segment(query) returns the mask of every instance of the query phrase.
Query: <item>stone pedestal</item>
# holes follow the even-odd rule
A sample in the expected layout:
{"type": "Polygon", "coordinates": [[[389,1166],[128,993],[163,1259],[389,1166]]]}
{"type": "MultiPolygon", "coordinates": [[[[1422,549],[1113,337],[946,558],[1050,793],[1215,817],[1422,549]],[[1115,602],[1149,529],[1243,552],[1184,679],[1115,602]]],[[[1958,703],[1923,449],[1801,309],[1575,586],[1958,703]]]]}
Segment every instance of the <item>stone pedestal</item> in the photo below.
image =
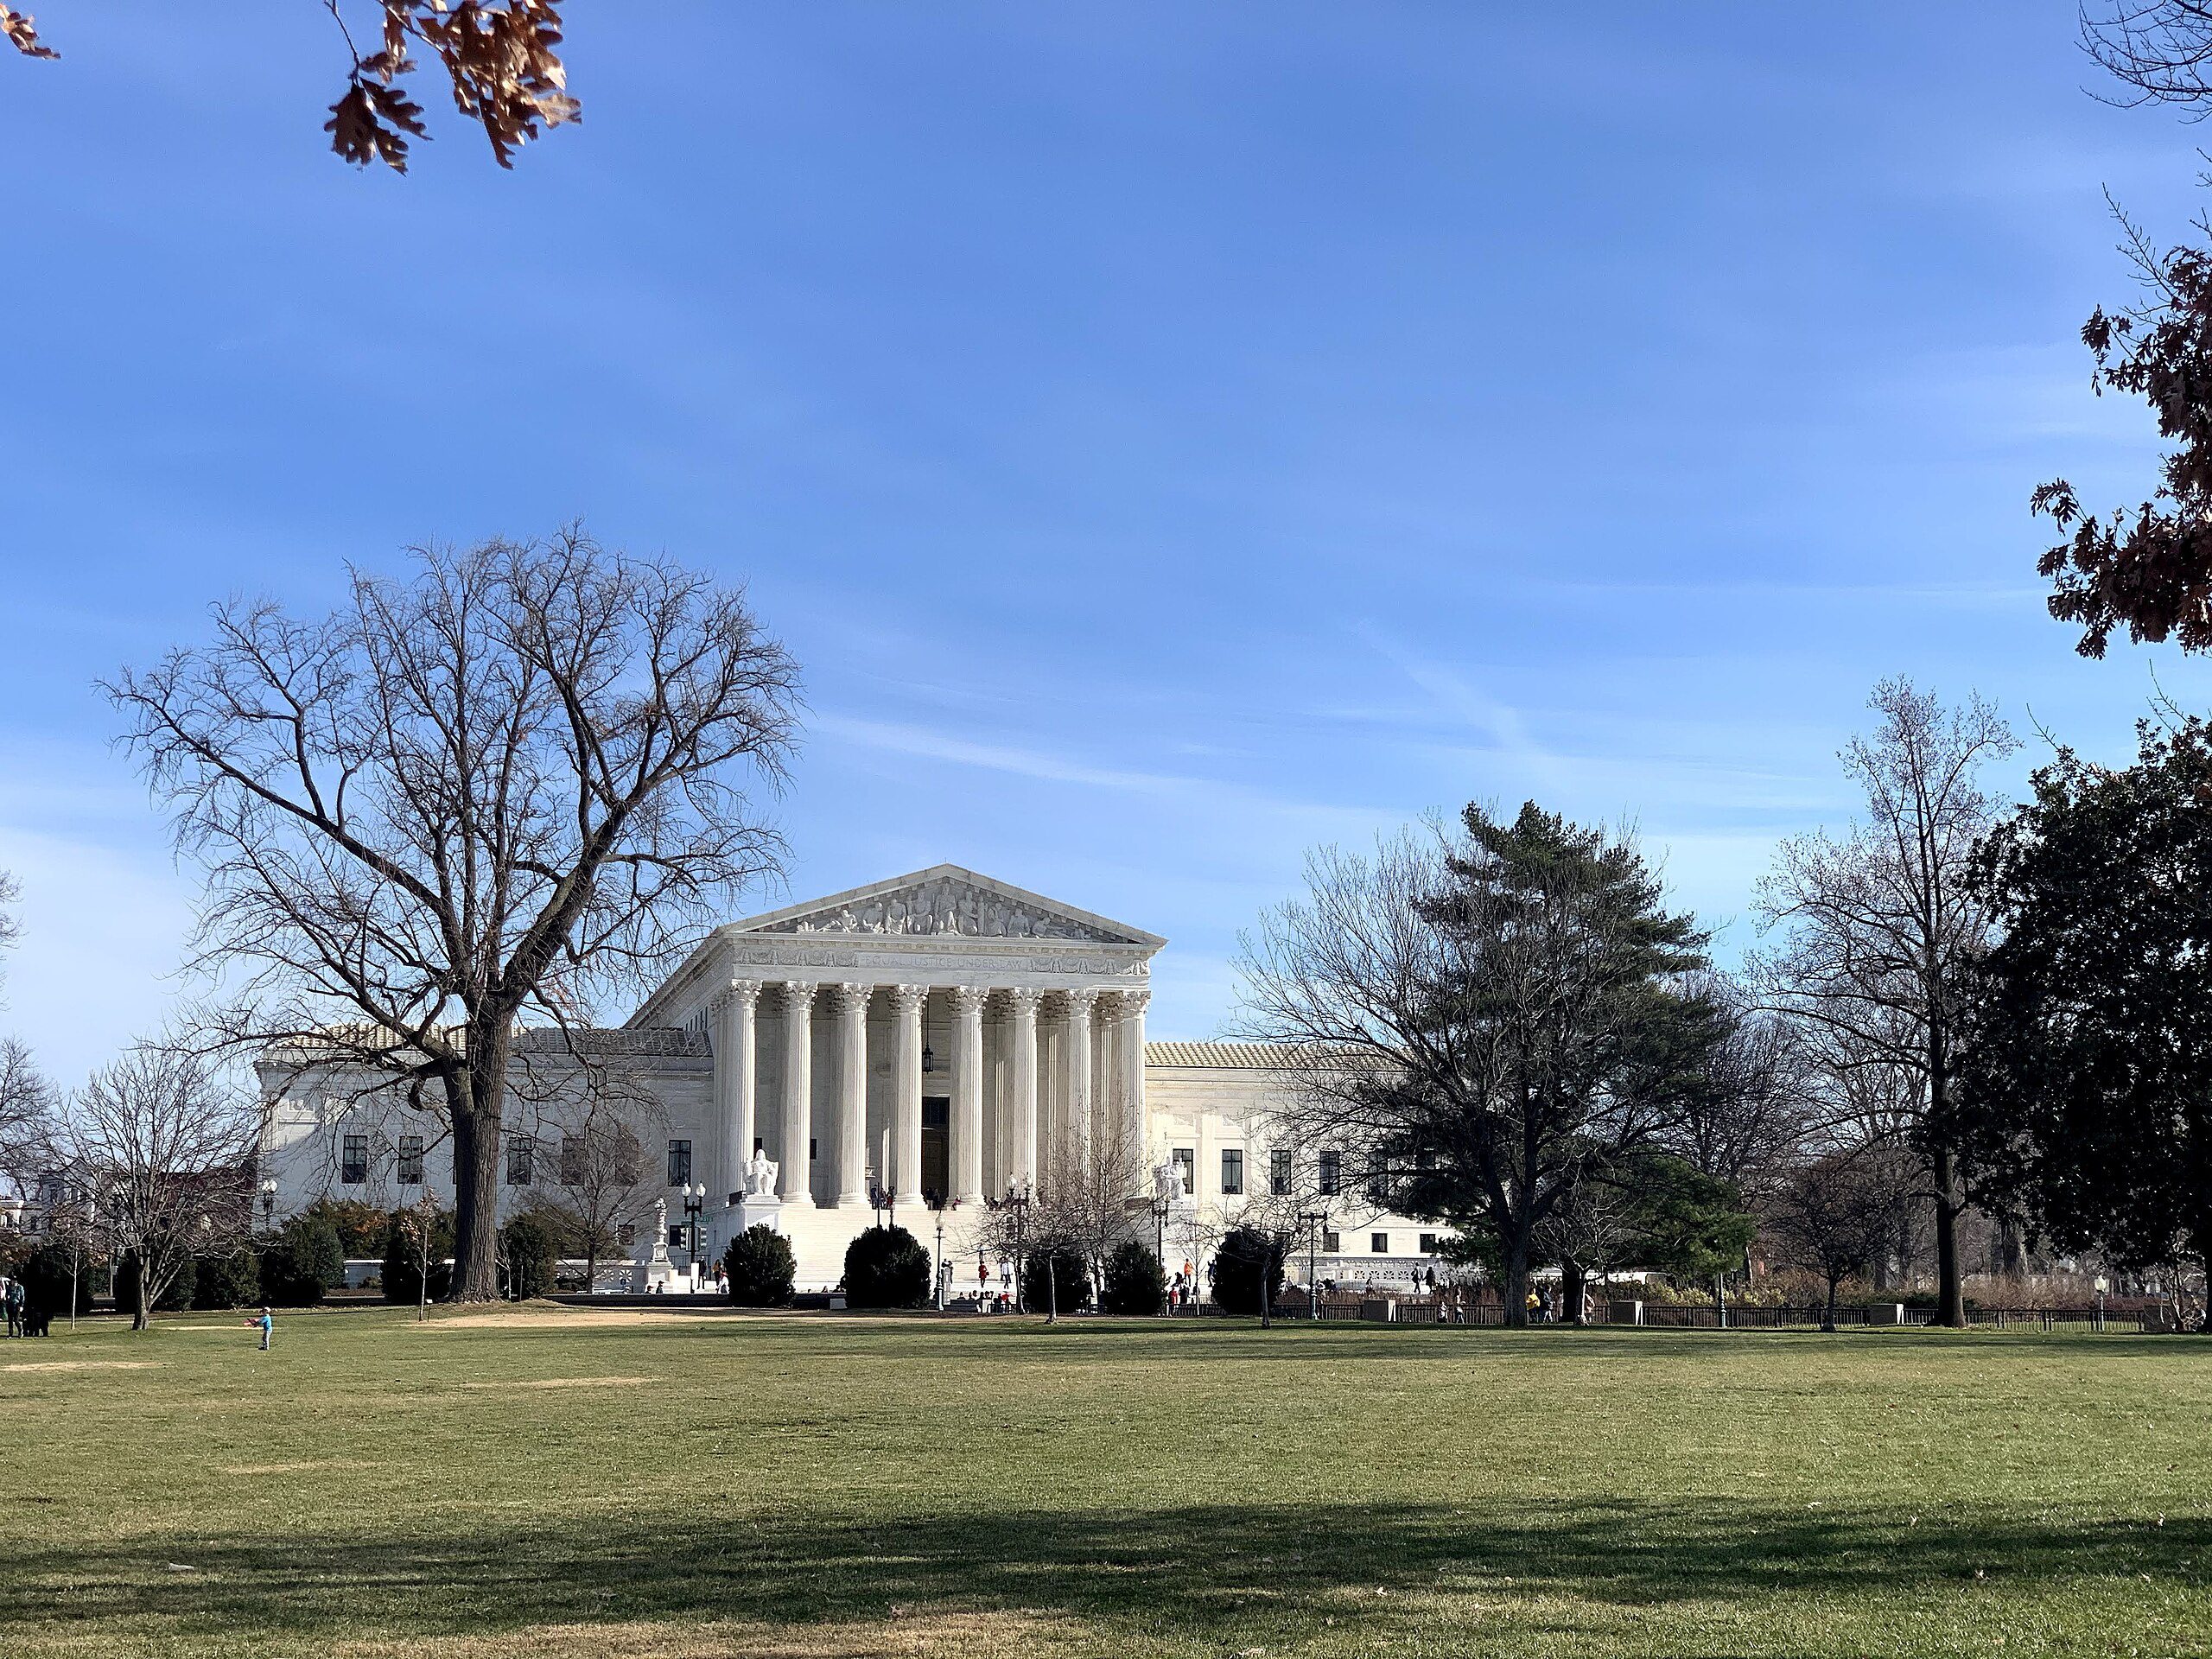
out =
{"type": "Polygon", "coordinates": [[[753,1226],[764,1225],[789,1237],[785,1201],[772,1192],[742,1194],[712,1217],[705,1227],[702,1248],[705,1270],[709,1280],[733,1239],[753,1226]]]}
{"type": "Polygon", "coordinates": [[[664,1201],[656,1202],[652,1232],[649,1242],[634,1260],[631,1290],[633,1294],[668,1294],[681,1275],[668,1255],[666,1238],[666,1205],[664,1201]]]}

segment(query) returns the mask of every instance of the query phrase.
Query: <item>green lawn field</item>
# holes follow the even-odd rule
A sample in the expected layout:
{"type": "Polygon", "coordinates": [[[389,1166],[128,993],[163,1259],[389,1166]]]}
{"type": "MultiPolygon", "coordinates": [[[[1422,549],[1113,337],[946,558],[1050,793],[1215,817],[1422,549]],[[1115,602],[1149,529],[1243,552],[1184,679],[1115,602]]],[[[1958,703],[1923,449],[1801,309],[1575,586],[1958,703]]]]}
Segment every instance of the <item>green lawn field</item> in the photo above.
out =
{"type": "Polygon", "coordinates": [[[1147,1655],[1732,1655],[2212,1653],[2212,1347],[2192,1338],[1885,1332],[1846,1335],[1292,1327],[619,1313],[529,1307],[417,1324],[386,1311],[290,1316],[266,1356],[238,1321],[181,1316],[146,1337],[106,1326],[0,1346],[0,1654],[568,1656],[1147,1655]]]}

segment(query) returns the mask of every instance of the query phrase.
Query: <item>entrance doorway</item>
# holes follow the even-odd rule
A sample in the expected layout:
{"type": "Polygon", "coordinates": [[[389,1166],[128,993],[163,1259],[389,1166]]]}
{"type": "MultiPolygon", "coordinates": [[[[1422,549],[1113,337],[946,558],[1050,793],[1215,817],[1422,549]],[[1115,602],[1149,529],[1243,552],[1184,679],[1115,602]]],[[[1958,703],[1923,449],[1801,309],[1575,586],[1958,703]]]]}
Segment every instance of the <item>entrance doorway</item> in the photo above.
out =
{"type": "Polygon", "coordinates": [[[949,1188],[949,1145],[950,1098],[925,1096],[921,1107],[921,1190],[926,1203],[942,1208],[949,1188]]]}

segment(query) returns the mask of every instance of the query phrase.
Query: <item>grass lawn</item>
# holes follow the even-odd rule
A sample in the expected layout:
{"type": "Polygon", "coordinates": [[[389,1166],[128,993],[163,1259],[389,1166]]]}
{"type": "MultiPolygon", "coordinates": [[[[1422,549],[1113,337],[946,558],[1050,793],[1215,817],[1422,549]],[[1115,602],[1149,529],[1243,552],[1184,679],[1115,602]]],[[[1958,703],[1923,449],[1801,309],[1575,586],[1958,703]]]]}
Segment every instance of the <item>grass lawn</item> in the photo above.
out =
{"type": "Polygon", "coordinates": [[[1887,1332],[1841,1335],[1257,1327],[623,1314],[527,1308],[416,1324],[396,1312],[289,1317],[268,1356],[237,1321],[181,1315],[146,1338],[107,1326],[0,1346],[0,1654],[588,1656],[827,1655],[1822,1655],[1916,1653],[2212,1653],[2212,1347],[2188,1338],[1887,1332]]]}

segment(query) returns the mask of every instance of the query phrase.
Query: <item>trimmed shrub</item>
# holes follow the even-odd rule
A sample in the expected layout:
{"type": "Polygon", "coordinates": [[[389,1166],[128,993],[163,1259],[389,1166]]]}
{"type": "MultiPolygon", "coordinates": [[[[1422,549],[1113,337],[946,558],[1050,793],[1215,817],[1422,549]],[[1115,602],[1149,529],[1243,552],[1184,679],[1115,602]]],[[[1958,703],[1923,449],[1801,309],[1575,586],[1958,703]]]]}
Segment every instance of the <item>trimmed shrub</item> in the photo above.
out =
{"type": "Polygon", "coordinates": [[[1102,1306],[1108,1313],[1128,1315],[1152,1315],[1160,1313],[1165,1302],[1166,1281],[1160,1262],[1147,1245],[1132,1239],[1119,1245],[1107,1259],[1102,1306]]]}
{"type": "MultiPolygon", "coordinates": [[[[341,1259],[371,1258],[381,1253],[388,1219],[386,1211],[365,1200],[333,1198],[325,1196],[298,1212],[298,1216],[329,1223],[338,1237],[341,1259]]],[[[326,1281],[334,1287],[336,1281],[326,1281]]]]}
{"type": "Polygon", "coordinates": [[[1215,1301],[1225,1313],[1259,1315],[1264,1303],[1271,1307],[1282,1285],[1287,1239],[1242,1225],[1231,1230],[1223,1241],[1210,1268],[1215,1301]]]}
{"type": "Polygon", "coordinates": [[[289,1218],[262,1250],[259,1300],[276,1306],[306,1306],[321,1303],[327,1290],[344,1284],[344,1255],[336,1226],[328,1217],[310,1209],[289,1218]]]}
{"type": "Polygon", "coordinates": [[[227,1254],[200,1257],[196,1263],[191,1306],[203,1310],[227,1309],[258,1304],[262,1298],[262,1268],[257,1254],[248,1247],[227,1254]]]}
{"type": "Polygon", "coordinates": [[[856,1236],[846,1252],[844,1280],[848,1305],[855,1308],[910,1308],[927,1306],[931,1300],[931,1262],[928,1250],[904,1227],[873,1226],[856,1236]]]}
{"type": "Polygon", "coordinates": [[[1032,1245],[1023,1262],[1021,1282],[1024,1307],[1030,1313],[1043,1313],[1055,1309],[1060,1313],[1080,1311],[1090,1306],[1092,1293],[1087,1257],[1071,1243],[1039,1241],[1032,1245]]]}
{"type": "MultiPolygon", "coordinates": [[[[73,1253],[64,1246],[50,1243],[20,1258],[9,1270],[25,1286],[26,1306],[38,1308],[54,1319],[68,1317],[73,1253]]],[[[76,1256],[77,1313],[88,1313],[92,1306],[94,1267],[81,1253],[76,1256]]]]}
{"type": "MultiPolygon", "coordinates": [[[[421,1300],[423,1291],[416,1246],[404,1224],[414,1212],[396,1210],[387,1219],[380,1285],[385,1301],[412,1306],[421,1300]]],[[[441,1300],[449,1293],[451,1280],[450,1255],[453,1245],[453,1219],[449,1212],[439,1211],[433,1225],[430,1249],[429,1299],[441,1300]]]]}
{"type": "MultiPolygon", "coordinates": [[[[728,1297],[734,1304],[748,1306],[778,1306],[788,1305],[792,1299],[795,1274],[795,1257],[789,1240],[766,1224],[754,1224],[735,1236],[727,1249],[722,1262],[728,1279],[728,1297]]],[[[849,1250],[847,1270],[849,1283],[852,1260],[849,1250]]]]}
{"type": "Polygon", "coordinates": [[[559,1243],[556,1231],[545,1217],[528,1210],[514,1216],[502,1232],[508,1294],[520,1299],[543,1297],[552,1292],[559,1243]]]}

